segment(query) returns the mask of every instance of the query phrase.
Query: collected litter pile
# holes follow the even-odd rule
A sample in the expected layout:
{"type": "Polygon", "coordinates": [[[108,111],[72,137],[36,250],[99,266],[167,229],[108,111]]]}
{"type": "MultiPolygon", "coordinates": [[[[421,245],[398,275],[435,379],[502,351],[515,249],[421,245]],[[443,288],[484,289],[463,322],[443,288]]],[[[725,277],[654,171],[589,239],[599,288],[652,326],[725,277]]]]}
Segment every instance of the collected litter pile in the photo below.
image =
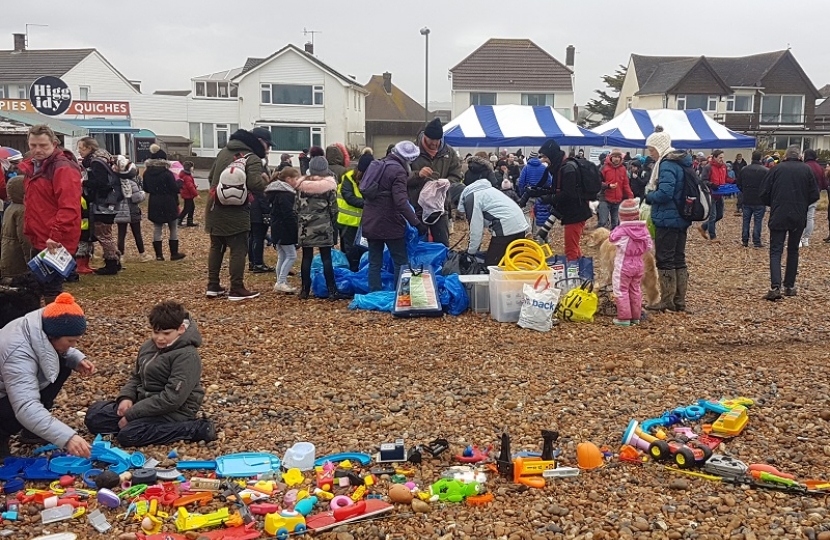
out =
{"type": "MultiPolygon", "coordinates": [[[[664,469],[711,480],[802,495],[830,495],[830,482],[815,480],[800,481],[768,464],[746,464],[730,456],[716,453],[724,439],[737,436],[748,426],[747,408],[754,403],[747,398],[701,401],[642,422],[630,421],[619,454],[585,441],[575,446],[578,468],[560,465],[561,450],[555,448],[560,433],[543,429],[541,453],[527,450],[512,453],[509,433],[501,433],[498,455],[493,448],[470,445],[453,455],[448,440],[440,438],[407,448],[404,439],[382,444],[375,455],[353,452],[316,457],[314,444],[300,441],[287,450],[282,460],[276,455],[260,452],[230,454],[204,461],[178,460],[173,468],[158,468],[159,462],[138,452],[128,453],[99,438],[94,441],[91,460],[63,455],[53,445],[37,449],[33,458],[8,457],[0,472],[6,499],[2,519],[12,522],[39,512],[41,525],[86,518],[89,528],[105,534],[121,521],[124,539],[171,540],[190,538],[219,539],[255,539],[265,535],[283,540],[307,531],[322,532],[358,521],[391,517],[396,504],[408,506],[415,513],[430,513],[433,503],[463,503],[474,507],[491,503],[498,484],[508,483],[543,490],[553,481],[575,477],[582,471],[598,469],[615,458],[627,463],[674,462],[664,469]],[[441,469],[440,478],[420,478],[420,466],[424,460],[455,461],[441,469]],[[698,432],[692,426],[701,421],[698,432]]],[[[38,537],[42,540],[69,540],[77,536],[72,532],[38,537]]],[[[174,450],[167,459],[179,458],[174,450]]]]}

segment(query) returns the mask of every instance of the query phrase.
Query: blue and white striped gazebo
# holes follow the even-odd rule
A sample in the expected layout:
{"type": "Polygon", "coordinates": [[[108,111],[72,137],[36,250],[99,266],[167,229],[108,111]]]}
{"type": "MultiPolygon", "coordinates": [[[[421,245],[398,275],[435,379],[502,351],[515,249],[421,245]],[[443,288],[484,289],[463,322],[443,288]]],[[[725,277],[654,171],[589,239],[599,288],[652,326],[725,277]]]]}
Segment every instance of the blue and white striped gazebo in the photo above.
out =
{"type": "Polygon", "coordinates": [[[756,144],[756,138],[734,132],[723,126],[699,109],[686,110],[659,109],[655,110],[628,109],[608,122],[591,130],[606,139],[606,145],[624,148],[644,148],[647,137],[653,133],[655,126],[660,125],[671,138],[673,147],[680,149],[754,148],[756,144]]]}
{"type": "Polygon", "coordinates": [[[444,140],[455,147],[472,147],[481,146],[494,147],[517,146],[541,146],[547,139],[554,139],[561,145],[603,146],[604,138],[578,126],[550,107],[542,106],[502,105],[486,106],[475,105],[467,109],[444,127],[444,140]]]}

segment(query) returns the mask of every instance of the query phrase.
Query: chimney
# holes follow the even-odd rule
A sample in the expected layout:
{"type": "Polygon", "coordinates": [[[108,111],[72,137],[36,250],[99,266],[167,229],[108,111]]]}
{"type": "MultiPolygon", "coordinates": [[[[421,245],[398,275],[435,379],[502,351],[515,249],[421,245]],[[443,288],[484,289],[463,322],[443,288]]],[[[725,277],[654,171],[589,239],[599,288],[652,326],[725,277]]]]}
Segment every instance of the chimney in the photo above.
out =
{"type": "Polygon", "coordinates": [[[305,52],[311,55],[315,54],[314,53],[314,47],[312,42],[307,42],[304,46],[304,48],[305,52]]]}
{"type": "Polygon", "coordinates": [[[569,45],[566,49],[566,61],[565,63],[567,67],[572,68],[574,67],[575,59],[575,48],[573,45],[569,45]]]}
{"type": "Polygon", "coordinates": [[[392,94],[392,85],[391,80],[392,74],[389,72],[384,72],[383,75],[383,86],[387,94],[390,95],[392,94]]]}
{"type": "Polygon", "coordinates": [[[15,33],[13,34],[14,46],[14,52],[22,52],[26,50],[26,34],[15,33]]]}

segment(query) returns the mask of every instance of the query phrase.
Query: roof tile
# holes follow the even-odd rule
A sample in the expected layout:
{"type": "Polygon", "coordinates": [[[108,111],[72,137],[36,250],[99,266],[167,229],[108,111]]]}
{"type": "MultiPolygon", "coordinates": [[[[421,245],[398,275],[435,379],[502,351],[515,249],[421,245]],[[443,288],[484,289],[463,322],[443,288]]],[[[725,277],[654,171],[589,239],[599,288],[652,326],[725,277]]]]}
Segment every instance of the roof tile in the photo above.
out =
{"type": "Polygon", "coordinates": [[[425,117],[424,107],[392,83],[392,94],[387,94],[383,85],[383,75],[373,75],[364,88],[370,93],[366,98],[366,121],[382,120],[387,121],[402,121],[423,122],[425,117]]]}
{"type": "Polygon", "coordinates": [[[84,59],[96,50],[88,47],[87,49],[51,49],[18,51],[8,50],[0,50],[0,74],[4,82],[13,82],[30,83],[40,77],[49,75],[59,77],[67,73],[84,59]]]}

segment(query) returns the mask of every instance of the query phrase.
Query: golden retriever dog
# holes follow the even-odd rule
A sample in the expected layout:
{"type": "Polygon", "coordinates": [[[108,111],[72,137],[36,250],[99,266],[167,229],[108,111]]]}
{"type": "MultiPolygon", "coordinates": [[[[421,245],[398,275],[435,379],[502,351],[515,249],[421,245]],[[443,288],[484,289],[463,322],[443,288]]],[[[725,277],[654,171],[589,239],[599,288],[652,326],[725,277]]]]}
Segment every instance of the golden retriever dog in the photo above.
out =
{"type": "MultiPolygon", "coordinates": [[[[594,259],[595,275],[595,289],[601,289],[607,286],[610,290],[616,252],[616,247],[608,241],[611,232],[603,227],[599,227],[587,235],[589,237],[588,246],[598,247],[598,256],[594,259]]],[[[653,249],[644,253],[643,258],[645,272],[641,282],[641,288],[647,306],[657,305],[660,301],[659,281],[653,249]]]]}

